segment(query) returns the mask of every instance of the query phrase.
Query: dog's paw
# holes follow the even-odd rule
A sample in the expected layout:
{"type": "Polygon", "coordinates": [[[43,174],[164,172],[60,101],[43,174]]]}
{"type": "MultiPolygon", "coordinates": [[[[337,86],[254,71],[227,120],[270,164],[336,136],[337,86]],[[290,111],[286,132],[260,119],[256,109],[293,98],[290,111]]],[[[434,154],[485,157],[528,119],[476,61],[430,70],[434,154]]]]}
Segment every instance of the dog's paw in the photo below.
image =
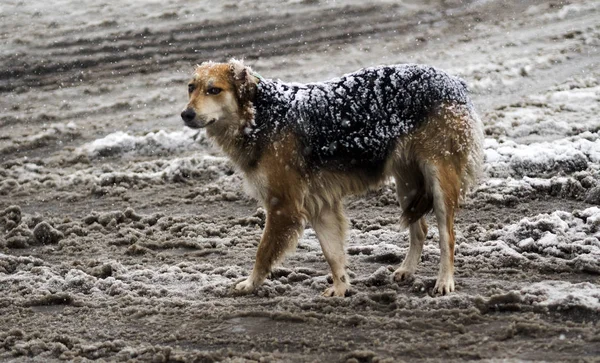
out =
{"type": "Polygon", "coordinates": [[[439,276],[434,287],[433,292],[434,294],[441,295],[445,295],[450,293],[451,292],[455,291],[454,278],[450,275],[448,276],[439,276]]]}
{"type": "Polygon", "coordinates": [[[327,297],[345,297],[348,287],[346,284],[341,284],[337,285],[333,285],[333,286],[326,289],[322,294],[322,296],[327,297]]]}
{"type": "Polygon", "coordinates": [[[327,297],[344,297],[346,292],[346,289],[337,289],[334,287],[329,287],[331,288],[327,288],[322,294],[322,296],[327,297]]]}
{"type": "Polygon", "coordinates": [[[247,279],[236,284],[234,288],[234,293],[239,294],[247,294],[251,293],[255,290],[255,286],[250,278],[247,279]]]}
{"type": "Polygon", "coordinates": [[[394,281],[400,284],[408,284],[414,281],[414,271],[409,270],[405,268],[400,267],[394,272],[392,276],[394,281]]]}

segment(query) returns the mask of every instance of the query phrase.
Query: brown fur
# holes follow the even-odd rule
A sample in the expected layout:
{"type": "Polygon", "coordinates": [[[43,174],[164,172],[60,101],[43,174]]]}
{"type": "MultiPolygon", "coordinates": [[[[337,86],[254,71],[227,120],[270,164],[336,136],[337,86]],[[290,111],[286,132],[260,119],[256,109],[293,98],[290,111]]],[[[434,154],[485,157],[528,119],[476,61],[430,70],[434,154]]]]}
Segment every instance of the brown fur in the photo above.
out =
{"type": "Polygon", "coordinates": [[[358,172],[349,173],[324,170],[312,170],[306,167],[300,154],[298,143],[293,134],[279,135],[265,145],[256,145],[249,149],[244,143],[243,130],[253,119],[252,97],[259,81],[249,68],[236,61],[226,64],[206,63],[198,67],[192,83],[197,85],[188,105],[199,115],[192,123],[200,127],[208,122],[207,132],[245,174],[251,193],[262,202],[267,212],[266,226],[257,251],[256,262],[251,277],[235,286],[238,292],[250,292],[263,282],[274,265],[283,259],[286,252],[294,248],[303,231],[306,222],[311,222],[332,270],[334,285],[324,293],[329,296],[343,296],[350,284],[345,269],[344,241],[347,224],[341,201],[345,195],[362,193],[379,185],[391,176],[395,177],[399,201],[403,212],[401,221],[410,228],[410,249],[403,263],[393,277],[400,282],[414,274],[427,231],[424,215],[434,209],[440,229],[440,272],[435,289],[442,293],[453,292],[454,216],[461,196],[475,177],[481,157],[477,142],[481,137],[480,123],[476,116],[464,105],[442,104],[433,110],[421,127],[398,140],[396,150],[387,161],[383,174],[372,176],[358,172]],[[223,90],[217,95],[207,95],[207,87],[218,87],[223,90]],[[216,114],[219,120],[210,123],[216,114]]]}
{"type": "MultiPolygon", "coordinates": [[[[405,137],[397,148],[395,164],[395,172],[396,182],[409,185],[417,191],[403,210],[403,219],[406,224],[412,224],[433,209],[433,197],[431,193],[431,185],[427,185],[422,169],[422,165],[427,163],[434,164],[444,174],[453,174],[457,177],[464,173],[467,166],[470,152],[471,127],[469,123],[468,116],[462,109],[451,104],[445,104],[439,106],[428,118],[426,124],[412,134],[405,137]]],[[[452,190],[452,200],[456,199],[457,204],[461,188],[462,180],[455,178],[455,189],[459,191],[452,190]]],[[[453,178],[443,178],[448,181],[453,178]]]]}

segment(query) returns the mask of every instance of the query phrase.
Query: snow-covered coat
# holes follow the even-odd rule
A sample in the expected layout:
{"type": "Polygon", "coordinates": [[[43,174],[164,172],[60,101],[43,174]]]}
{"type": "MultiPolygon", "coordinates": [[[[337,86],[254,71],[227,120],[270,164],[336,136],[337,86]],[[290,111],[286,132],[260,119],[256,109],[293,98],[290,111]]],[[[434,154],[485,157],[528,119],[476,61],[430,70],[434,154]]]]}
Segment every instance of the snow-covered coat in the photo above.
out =
{"type": "Polygon", "coordinates": [[[300,149],[308,167],[322,168],[344,171],[356,169],[378,173],[401,136],[409,134],[426,120],[428,115],[441,103],[470,104],[465,82],[433,67],[411,64],[365,68],[339,78],[324,82],[303,84],[282,82],[278,80],[261,79],[257,87],[254,103],[254,124],[246,130],[247,136],[259,143],[273,141],[276,136],[292,132],[300,143],[300,149]]]}

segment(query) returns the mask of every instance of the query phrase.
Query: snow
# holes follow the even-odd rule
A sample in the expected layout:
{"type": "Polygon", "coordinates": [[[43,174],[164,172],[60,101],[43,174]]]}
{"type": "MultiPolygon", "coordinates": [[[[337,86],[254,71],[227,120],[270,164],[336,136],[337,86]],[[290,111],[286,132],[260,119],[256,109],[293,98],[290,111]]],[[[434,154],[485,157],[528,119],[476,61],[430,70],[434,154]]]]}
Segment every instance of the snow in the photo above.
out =
{"type": "Polygon", "coordinates": [[[536,305],[543,306],[551,306],[565,310],[574,307],[584,307],[593,310],[600,311],[600,285],[588,282],[574,283],[563,281],[550,280],[534,283],[520,290],[520,293],[524,295],[524,300],[536,305]]]}
{"type": "Polygon", "coordinates": [[[210,179],[217,179],[225,175],[227,171],[231,169],[229,162],[226,158],[207,155],[194,156],[165,159],[155,159],[151,161],[143,161],[124,166],[116,170],[108,166],[104,169],[93,167],[82,169],[72,173],[68,172],[50,173],[42,166],[29,164],[12,166],[7,169],[8,179],[0,184],[0,189],[5,188],[11,190],[17,190],[26,185],[36,184],[42,186],[64,189],[74,185],[94,184],[100,186],[124,184],[155,183],[175,182],[188,178],[204,176],[210,179]]]}
{"type": "MultiPolygon", "coordinates": [[[[440,360],[501,359],[585,360],[597,354],[599,297],[600,164],[598,154],[600,102],[597,51],[600,44],[599,1],[579,0],[533,4],[515,1],[509,7],[492,1],[423,3],[417,2],[304,1],[280,2],[168,2],[153,0],[115,4],[62,1],[56,2],[24,1],[3,4],[5,78],[0,121],[0,307],[0,360],[29,361],[170,361],[326,361],[392,361],[398,358],[440,360]],[[352,286],[347,298],[326,299],[319,295],[330,283],[328,266],[313,230],[307,229],[298,247],[253,296],[233,296],[228,289],[251,271],[266,215],[241,193],[242,179],[228,160],[209,147],[204,133],[184,129],[178,114],[186,102],[186,81],[195,62],[223,59],[228,54],[248,57],[246,62],[266,76],[305,82],[327,79],[365,66],[411,62],[430,64],[466,79],[485,128],[486,176],[466,199],[456,222],[456,291],[448,296],[430,296],[439,266],[438,232],[432,215],[420,265],[413,281],[404,286],[389,279],[408,249],[408,233],[400,229],[393,185],[349,201],[348,261],[352,286]],[[431,339],[442,335],[458,339],[431,339]]],[[[352,136],[359,148],[387,136],[380,128],[372,135],[352,136]]],[[[344,145],[323,141],[313,152],[331,154],[344,145]]],[[[386,109],[375,102],[356,112],[373,116],[386,109]]],[[[402,81],[381,82],[386,73],[379,68],[377,86],[386,91],[402,81]]],[[[348,91],[336,87],[336,105],[343,107],[348,91]]],[[[339,126],[352,132],[357,120],[345,117],[339,126]]],[[[301,104],[322,91],[296,93],[301,104]]],[[[322,93],[313,108],[324,108],[322,93]]],[[[346,83],[359,87],[358,77],[346,83]]],[[[406,122],[396,116],[390,123],[406,122]]]]}
{"type": "Polygon", "coordinates": [[[598,223],[600,216],[600,208],[592,207],[584,210],[569,212],[559,210],[549,214],[541,214],[531,217],[526,217],[515,223],[507,225],[500,229],[492,230],[480,236],[477,243],[460,244],[457,249],[457,256],[467,256],[469,260],[477,259],[498,267],[517,266],[542,270],[561,271],[583,271],[591,273],[600,273],[600,229],[598,223]]]}
{"type": "Polygon", "coordinates": [[[559,173],[570,174],[574,172],[585,171],[595,174],[600,168],[600,135],[598,129],[600,122],[598,115],[600,111],[600,86],[597,79],[589,78],[573,78],[542,93],[528,96],[526,101],[498,109],[488,115],[491,126],[486,129],[496,137],[484,140],[485,169],[489,177],[498,178],[520,177],[547,178],[558,177],[559,173]]]}
{"type": "Polygon", "coordinates": [[[569,4],[564,6],[558,12],[554,13],[544,14],[542,17],[551,21],[561,20],[573,15],[583,12],[590,12],[595,10],[600,9],[600,5],[596,2],[592,1],[592,2],[585,4],[569,4]]]}
{"type": "Polygon", "coordinates": [[[566,59],[564,55],[555,53],[541,56],[536,56],[532,54],[515,58],[511,58],[504,61],[495,58],[494,62],[476,63],[472,63],[466,66],[456,67],[448,70],[453,73],[458,74],[468,80],[469,89],[477,93],[484,93],[496,87],[509,87],[518,83],[523,76],[540,69],[548,69],[554,63],[561,62],[566,59]]]}
{"type": "Polygon", "coordinates": [[[26,136],[20,139],[12,139],[8,145],[0,149],[0,155],[18,150],[23,150],[34,149],[38,147],[55,143],[60,144],[60,138],[75,138],[80,135],[76,123],[72,122],[64,123],[52,123],[48,125],[42,125],[43,130],[32,135],[26,136]]]}
{"type": "Polygon", "coordinates": [[[494,125],[492,131],[502,137],[508,137],[530,141],[546,141],[587,131],[596,132],[600,121],[597,116],[600,111],[600,86],[597,79],[582,78],[573,80],[563,85],[558,86],[541,94],[530,95],[526,101],[504,107],[499,110],[494,111],[488,116],[494,125]]]}
{"type": "Polygon", "coordinates": [[[233,265],[223,270],[207,271],[201,266],[197,268],[184,262],[176,266],[165,265],[157,269],[147,269],[141,266],[125,266],[115,261],[108,261],[112,267],[113,275],[105,278],[99,278],[91,275],[79,269],[70,269],[66,271],[59,271],[44,265],[41,260],[29,257],[25,258],[18,258],[0,253],[0,266],[5,264],[12,265],[16,270],[10,275],[0,276],[0,283],[6,286],[23,286],[27,288],[20,290],[20,294],[31,299],[51,294],[68,293],[75,295],[91,295],[96,303],[113,299],[116,295],[136,297],[161,297],[195,299],[206,290],[212,290],[219,286],[226,289],[235,279],[240,277],[243,271],[237,266],[233,265]],[[230,270],[229,275],[222,272],[230,270]]]}
{"type": "Polygon", "coordinates": [[[533,177],[554,174],[561,171],[567,173],[584,170],[589,168],[598,170],[600,162],[600,134],[586,132],[578,136],[549,142],[542,142],[527,144],[518,144],[513,141],[507,141],[501,144],[492,139],[484,144],[485,163],[484,170],[492,177],[526,176],[533,177]]]}
{"type": "Polygon", "coordinates": [[[199,149],[195,137],[199,132],[188,128],[184,128],[179,131],[167,132],[163,130],[152,132],[142,136],[134,136],[122,131],[118,131],[110,134],[102,138],[83,145],[76,151],[79,153],[84,153],[91,157],[108,156],[124,154],[151,155],[157,155],[175,152],[192,148],[199,149]]]}

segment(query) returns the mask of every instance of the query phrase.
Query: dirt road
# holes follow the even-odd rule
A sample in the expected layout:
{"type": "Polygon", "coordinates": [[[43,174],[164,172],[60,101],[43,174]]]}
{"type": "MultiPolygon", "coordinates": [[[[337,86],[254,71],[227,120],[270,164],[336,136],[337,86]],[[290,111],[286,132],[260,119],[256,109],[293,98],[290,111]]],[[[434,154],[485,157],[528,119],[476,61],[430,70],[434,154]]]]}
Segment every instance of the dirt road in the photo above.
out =
{"type": "Polygon", "coordinates": [[[0,7],[0,229],[0,360],[25,361],[87,360],[194,361],[277,361],[360,362],[490,360],[600,361],[600,4],[596,1],[545,2],[439,1],[372,2],[291,1],[141,1],[123,5],[106,1],[8,1],[0,7]],[[399,211],[391,185],[345,203],[351,221],[348,248],[352,290],[347,298],[324,298],[319,295],[329,285],[328,268],[312,229],[308,228],[296,251],[253,296],[234,297],[229,288],[249,273],[265,219],[264,212],[243,192],[241,177],[203,134],[184,128],[178,115],[187,101],[186,83],[195,64],[208,60],[222,61],[232,57],[242,58],[265,77],[304,82],[328,79],[366,66],[397,63],[428,63],[465,78],[485,126],[485,179],[470,195],[457,219],[456,292],[439,298],[431,295],[439,261],[438,233],[432,218],[418,276],[405,287],[390,281],[391,272],[407,252],[407,233],[399,228],[399,211]]]}

